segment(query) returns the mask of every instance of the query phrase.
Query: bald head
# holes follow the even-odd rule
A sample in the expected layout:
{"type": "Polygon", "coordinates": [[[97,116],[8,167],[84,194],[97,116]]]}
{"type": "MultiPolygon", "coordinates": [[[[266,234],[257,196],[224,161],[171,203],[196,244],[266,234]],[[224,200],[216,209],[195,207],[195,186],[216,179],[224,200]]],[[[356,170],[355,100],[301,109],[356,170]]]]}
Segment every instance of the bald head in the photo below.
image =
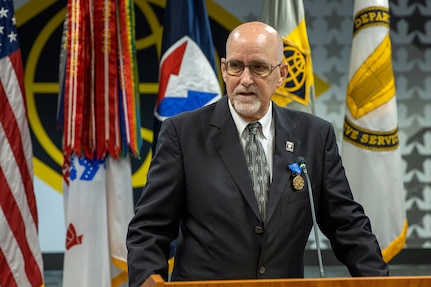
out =
{"type": "Polygon", "coordinates": [[[287,63],[283,62],[283,45],[282,40],[279,34],[273,27],[261,22],[247,22],[235,28],[230,34],[226,43],[226,58],[222,58],[221,65],[221,69],[228,97],[232,106],[238,115],[247,121],[252,121],[261,119],[268,111],[271,104],[271,98],[276,88],[281,86],[287,75],[288,69],[287,63]]]}
{"type": "Polygon", "coordinates": [[[238,26],[230,33],[226,43],[226,58],[228,58],[234,48],[243,47],[249,47],[264,48],[267,54],[273,56],[276,62],[281,62],[283,58],[283,43],[280,34],[272,27],[262,22],[254,21],[256,22],[247,22],[242,24],[238,26]]]}

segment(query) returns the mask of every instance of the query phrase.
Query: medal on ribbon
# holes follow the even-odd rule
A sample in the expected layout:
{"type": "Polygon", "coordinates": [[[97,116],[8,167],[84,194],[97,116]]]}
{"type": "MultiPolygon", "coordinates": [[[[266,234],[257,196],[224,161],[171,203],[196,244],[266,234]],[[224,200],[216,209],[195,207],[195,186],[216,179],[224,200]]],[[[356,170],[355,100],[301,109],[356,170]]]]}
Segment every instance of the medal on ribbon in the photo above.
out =
{"type": "Polygon", "coordinates": [[[293,185],[294,189],[298,191],[304,188],[304,184],[305,184],[304,180],[301,175],[302,171],[301,167],[296,163],[288,165],[289,169],[292,171],[293,181],[293,185]]]}

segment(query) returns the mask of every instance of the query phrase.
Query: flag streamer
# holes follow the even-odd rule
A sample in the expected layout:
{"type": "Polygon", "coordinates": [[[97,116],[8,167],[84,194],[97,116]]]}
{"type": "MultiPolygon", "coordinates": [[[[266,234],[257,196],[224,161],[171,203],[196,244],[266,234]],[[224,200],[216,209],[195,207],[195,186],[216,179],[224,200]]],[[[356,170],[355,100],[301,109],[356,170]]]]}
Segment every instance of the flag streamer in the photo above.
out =
{"type": "Polygon", "coordinates": [[[138,80],[136,58],[136,51],[134,47],[134,21],[133,2],[129,0],[70,0],[68,4],[67,21],[65,68],[61,77],[64,81],[59,97],[59,103],[64,102],[64,109],[59,108],[58,119],[64,121],[58,125],[64,127],[64,136],[63,151],[66,157],[70,157],[73,153],[79,156],[83,155],[91,159],[102,159],[108,154],[116,159],[129,153],[138,158],[142,142],[140,127],[138,80]]]}

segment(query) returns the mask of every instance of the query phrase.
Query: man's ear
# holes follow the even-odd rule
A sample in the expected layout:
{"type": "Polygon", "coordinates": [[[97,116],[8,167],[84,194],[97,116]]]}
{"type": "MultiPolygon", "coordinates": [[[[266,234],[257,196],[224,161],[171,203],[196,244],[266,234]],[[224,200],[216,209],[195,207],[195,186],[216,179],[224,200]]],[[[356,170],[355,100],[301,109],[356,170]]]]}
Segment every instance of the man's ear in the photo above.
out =
{"type": "Polygon", "coordinates": [[[225,58],[222,58],[220,62],[221,68],[222,77],[224,81],[225,83],[226,81],[227,74],[226,69],[226,64],[225,60],[226,62],[225,58]]]}
{"type": "Polygon", "coordinates": [[[288,64],[286,63],[282,63],[280,66],[280,77],[277,83],[277,86],[280,87],[282,85],[286,78],[288,73],[288,64]]]}

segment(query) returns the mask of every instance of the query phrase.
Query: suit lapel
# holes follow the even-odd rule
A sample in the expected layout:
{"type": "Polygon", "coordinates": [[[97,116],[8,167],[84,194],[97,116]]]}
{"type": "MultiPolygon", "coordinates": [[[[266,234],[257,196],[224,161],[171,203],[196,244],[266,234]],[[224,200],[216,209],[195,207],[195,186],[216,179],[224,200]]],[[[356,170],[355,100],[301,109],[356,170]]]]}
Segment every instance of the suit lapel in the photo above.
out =
{"type": "Polygon", "coordinates": [[[273,161],[273,181],[272,181],[269,193],[269,198],[267,214],[267,221],[270,220],[276,208],[282,193],[289,189],[285,186],[291,184],[290,172],[288,165],[296,162],[297,156],[298,156],[297,151],[300,145],[300,140],[295,137],[295,132],[296,126],[289,116],[288,111],[274,104],[275,138],[275,145],[273,161]],[[286,143],[293,144],[293,150],[286,148],[286,143]]]}
{"type": "Polygon", "coordinates": [[[249,205],[257,217],[260,218],[258,208],[248,170],[247,165],[240,142],[235,124],[229,111],[227,99],[227,95],[226,97],[217,103],[211,123],[211,131],[210,136],[218,153],[225,164],[226,168],[230,174],[249,205]]]}

